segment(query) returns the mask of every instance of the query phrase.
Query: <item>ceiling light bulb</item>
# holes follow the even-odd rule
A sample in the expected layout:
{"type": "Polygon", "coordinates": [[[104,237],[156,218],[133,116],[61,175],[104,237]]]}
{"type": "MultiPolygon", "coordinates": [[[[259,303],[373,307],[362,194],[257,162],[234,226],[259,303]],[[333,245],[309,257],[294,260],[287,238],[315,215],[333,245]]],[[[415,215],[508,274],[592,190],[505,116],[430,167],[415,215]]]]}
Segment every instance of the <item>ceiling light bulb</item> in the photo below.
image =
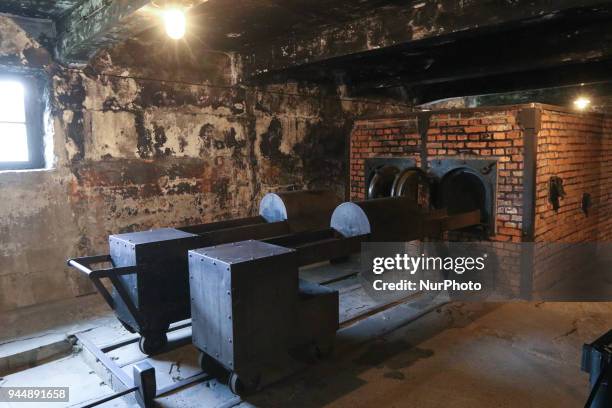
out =
{"type": "Polygon", "coordinates": [[[186,29],[186,18],[185,14],[181,9],[172,8],[164,11],[163,15],[165,26],[166,32],[169,37],[176,40],[181,39],[185,35],[186,29]]]}
{"type": "Polygon", "coordinates": [[[574,106],[579,110],[584,110],[589,106],[591,102],[588,98],[584,97],[578,97],[574,102],[574,106]]]}

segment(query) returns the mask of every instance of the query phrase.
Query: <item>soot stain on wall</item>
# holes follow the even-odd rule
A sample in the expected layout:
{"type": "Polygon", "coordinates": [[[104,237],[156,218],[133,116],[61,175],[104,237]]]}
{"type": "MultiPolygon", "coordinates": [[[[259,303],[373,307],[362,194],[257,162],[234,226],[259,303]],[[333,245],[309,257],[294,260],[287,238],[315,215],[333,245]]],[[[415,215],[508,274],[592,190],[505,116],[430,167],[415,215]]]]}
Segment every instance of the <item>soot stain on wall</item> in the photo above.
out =
{"type": "Polygon", "coordinates": [[[168,148],[164,148],[165,143],[168,141],[164,128],[156,123],[153,123],[154,133],[154,142],[153,147],[155,151],[155,157],[159,158],[169,156],[174,153],[172,149],[168,148]]]}
{"type": "Polygon", "coordinates": [[[154,149],[153,144],[153,140],[150,131],[146,128],[144,118],[144,112],[140,111],[134,111],[134,119],[135,127],[137,135],[137,150],[139,157],[145,159],[149,158],[153,155],[154,149]]]}
{"type": "Polygon", "coordinates": [[[297,159],[294,157],[281,151],[281,146],[284,135],[283,134],[283,126],[281,122],[277,117],[273,117],[266,132],[261,135],[260,150],[263,156],[271,161],[276,166],[280,167],[284,171],[290,173],[295,170],[297,159]]]}
{"type": "Polygon", "coordinates": [[[71,142],[73,149],[71,156],[73,162],[84,159],[85,149],[85,140],[83,107],[86,97],[86,91],[84,86],[82,77],[71,75],[67,72],[58,71],[57,76],[62,85],[57,87],[56,92],[56,102],[53,108],[54,115],[62,111],[66,111],[71,112],[70,119],[66,126],[66,136],[71,142]]]}
{"type": "MultiPolygon", "coordinates": [[[[12,275],[11,285],[0,285],[0,311],[46,301],[80,295],[93,291],[74,271],[65,269],[65,258],[106,253],[108,234],[198,223],[256,214],[259,200],[264,193],[292,186],[310,186],[338,188],[343,182],[343,151],[341,147],[351,115],[336,104],[332,107],[313,102],[312,96],[325,90],[305,84],[306,96],[295,94],[295,85],[275,84],[273,91],[226,83],[219,87],[178,83],[152,79],[138,80],[141,68],[106,66],[95,61],[83,71],[58,67],[48,71],[52,126],[55,136],[55,168],[47,172],[0,174],[0,190],[6,199],[0,206],[0,232],[9,227],[15,242],[25,243],[18,249],[0,247],[0,276],[12,275]],[[119,78],[103,73],[120,71],[130,78],[119,78]],[[48,286],[49,290],[32,292],[34,284],[48,286]],[[23,198],[33,194],[30,205],[24,209],[23,198]],[[40,266],[30,259],[44,259],[40,266]],[[261,104],[257,95],[266,95],[261,104]],[[33,244],[36,256],[30,257],[33,244]],[[25,269],[13,266],[27,264],[25,269]]],[[[226,78],[217,71],[227,67],[208,65],[210,78],[226,78]]],[[[32,63],[45,58],[30,52],[32,63]]],[[[29,63],[18,56],[11,63],[29,63]]]]}
{"type": "Polygon", "coordinates": [[[200,157],[203,157],[209,154],[210,149],[212,145],[212,140],[214,129],[214,125],[209,123],[205,123],[207,124],[202,125],[199,132],[200,144],[201,142],[199,153],[200,157]]]}
{"type": "Polygon", "coordinates": [[[352,124],[352,120],[345,120],[334,126],[330,126],[321,122],[309,125],[305,135],[302,141],[295,144],[293,148],[294,156],[303,158],[303,165],[302,169],[304,177],[310,185],[320,186],[329,184],[330,180],[335,180],[339,181],[344,179],[346,165],[343,159],[346,148],[346,138],[343,136],[351,133],[352,124]]]}

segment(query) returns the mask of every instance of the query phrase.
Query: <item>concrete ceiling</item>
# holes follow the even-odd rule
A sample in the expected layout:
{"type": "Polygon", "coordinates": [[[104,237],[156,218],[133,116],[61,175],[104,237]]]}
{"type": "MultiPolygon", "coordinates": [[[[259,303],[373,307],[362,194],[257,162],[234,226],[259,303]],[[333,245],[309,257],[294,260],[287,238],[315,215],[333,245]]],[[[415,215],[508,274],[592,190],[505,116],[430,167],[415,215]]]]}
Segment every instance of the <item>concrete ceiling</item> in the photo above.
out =
{"type": "MultiPolygon", "coordinates": [[[[349,22],[398,4],[406,4],[405,0],[318,0],[172,0],[172,4],[179,4],[189,7],[190,37],[196,41],[198,46],[221,51],[237,51],[251,48],[256,45],[261,46],[287,36],[306,35],[326,27],[349,22]]],[[[128,0],[116,1],[94,0],[71,0],[81,3],[56,19],[59,57],[66,61],[87,61],[100,48],[127,38],[133,38],[158,27],[160,21],[158,13],[165,0],[128,0]]],[[[0,3],[0,11],[11,11],[0,3]]],[[[25,0],[33,3],[45,0],[25,0]]],[[[34,10],[25,10],[31,15],[34,10]]]]}
{"type": "MultiPolygon", "coordinates": [[[[205,34],[209,42],[227,47],[237,48],[251,46],[269,40],[276,41],[280,37],[304,33],[341,23],[358,19],[400,2],[396,0],[285,0],[209,0],[201,5],[192,13],[205,34]]],[[[404,0],[403,4],[412,3],[404,0]]]]}
{"type": "MultiPolygon", "coordinates": [[[[412,103],[423,103],[434,100],[458,96],[572,85],[612,80],[612,2],[603,2],[599,4],[575,7],[513,19],[500,13],[481,14],[483,23],[490,14],[496,18],[495,24],[475,24],[473,20],[462,26],[460,13],[453,21],[435,16],[424,21],[413,20],[413,28],[438,27],[442,32],[428,32],[415,38],[414,33],[382,33],[382,46],[370,47],[374,41],[372,36],[346,43],[346,47],[334,47],[334,52],[314,46],[308,49],[307,44],[316,44],[316,41],[301,41],[301,48],[284,47],[288,52],[269,52],[267,61],[261,57],[267,55],[261,50],[252,54],[250,78],[256,82],[283,82],[288,80],[341,81],[347,85],[351,96],[370,96],[374,94],[393,97],[409,95],[412,103]]],[[[397,14],[380,18],[379,26],[391,26],[397,14]]],[[[319,38],[325,38],[324,32],[319,38]]]]}
{"type": "MultiPolygon", "coordinates": [[[[598,81],[612,81],[612,0],[513,0],[509,1],[475,0],[171,0],[189,7],[190,30],[182,45],[189,49],[237,52],[242,58],[245,80],[256,82],[286,81],[293,79],[313,81],[340,81],[348,86],[354,96],[381,93],[411,95],[420,103],[445,97],[598,81]]],[[[130,54],[125,44],[134,44],[144,53],[164,35],[160,28],[159,7],[165,0],[1,0],[0,11],[34,17],[48,17],[55,21],[57,37],[54,47],[59,61],[87,63],[98,50],[120,43],[125,53],[130,54]]]]}
{"type": "MultiPolygon", "coordinates": [[[[190,11],[190,20],[196,33],[206,46],[222,50],[244,48],[270,40],[276,40],[279,36],[309,32],[315,27],[323,27],[360,18],[377,9],[401,2],[400,0],[324,0],[173,0],[172,3],[181,3],[192,7],[190,11]]],[[[146,7],[153,5],[153,9],[164,4],[165,0],[146,1],[136,0],[111,1],[103,0],[1,0],[0,5],[0,12],[27,17],[52,19],[57,23],[60,37],[63,31],[70,31],[80,24],[71,24],[70,20],[81,22],[90,16],[94,18],[105,14],[105,10],[115,9],[105,16],[115,24],[121,24],[122,19],[128,19],[140,9],[141,19],[152,20],[146,17],[146,7]]],[[[151,24],[140,24],[129,24],[140,31],[151,28],[151,24]]],[[[138,33],[132,30],[127,33],[130,37],[138,33]]]]}
{"type": "Polygon", "coordinates": [[[67,13],[74,8],[81,4],[86,0],[2,0],[0,3],[0,12],[28,17],[37,18],[56,19],[67,13]]]}

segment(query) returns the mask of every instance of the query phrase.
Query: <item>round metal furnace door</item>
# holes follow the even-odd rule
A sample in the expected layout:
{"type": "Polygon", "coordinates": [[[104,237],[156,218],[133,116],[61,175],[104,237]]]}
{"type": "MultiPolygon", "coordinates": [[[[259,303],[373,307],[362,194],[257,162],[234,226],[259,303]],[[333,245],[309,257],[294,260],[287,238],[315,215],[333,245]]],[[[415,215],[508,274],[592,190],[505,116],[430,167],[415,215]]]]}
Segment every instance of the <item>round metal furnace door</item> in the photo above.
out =
{"type": "Polygon", "coordinates": [[[430,181],[424,172],[418,168],[410,168],[402,171],[397,175],[392,186],[392,190],[391,195],[394,197],[407,197],[412,198],[416,207],[426,209],[430,207],[430,181]]]}
{"type": "Polygon", "coordinates": [[[372,171],[369,178],[367,195],[368,199],[390,197],[392,192],[393,184],[396,176],[399,172],[399,169],[394,166],[386,165],[377,168],[372,171]]]}

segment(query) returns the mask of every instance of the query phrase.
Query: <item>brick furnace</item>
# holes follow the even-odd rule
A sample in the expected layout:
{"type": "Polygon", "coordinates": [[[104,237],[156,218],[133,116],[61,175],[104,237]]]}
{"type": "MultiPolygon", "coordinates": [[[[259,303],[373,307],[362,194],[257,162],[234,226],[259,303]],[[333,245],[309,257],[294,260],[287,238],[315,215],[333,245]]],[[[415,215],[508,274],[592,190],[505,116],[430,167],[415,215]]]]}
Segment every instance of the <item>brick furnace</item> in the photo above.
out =
{"type": "Polygon", "coordinates": [[[543,288],[551,286],[564,269],[572,269],[572,264],[581,260],[563,259],[560,247],[548,250],[543,243],[605,242],[612,238],[611,210],[612,164],[607,158],[612,154],[612,118],[602,114],[580,113],[562,107],[538,104],[524,104],[507,106],[417,112],[400,117],[363,119],[356,122],[350,137],[349,195],[352,200],[398,195],[412,195],[416,204],[448,209],[450,213],[480,208],[482,217],[481,226],[447,238],[453,240],[481,240],[516,243],[536,242],[538,249],[525,260],[525,256],[513,260],[521,263],[523,271],[530,270],[529,276],[515,277],[524,294],[534,287],[543,288]],[[552,265],[560,272],[555,275],[538,273],[540,267],[552,265]]]}

